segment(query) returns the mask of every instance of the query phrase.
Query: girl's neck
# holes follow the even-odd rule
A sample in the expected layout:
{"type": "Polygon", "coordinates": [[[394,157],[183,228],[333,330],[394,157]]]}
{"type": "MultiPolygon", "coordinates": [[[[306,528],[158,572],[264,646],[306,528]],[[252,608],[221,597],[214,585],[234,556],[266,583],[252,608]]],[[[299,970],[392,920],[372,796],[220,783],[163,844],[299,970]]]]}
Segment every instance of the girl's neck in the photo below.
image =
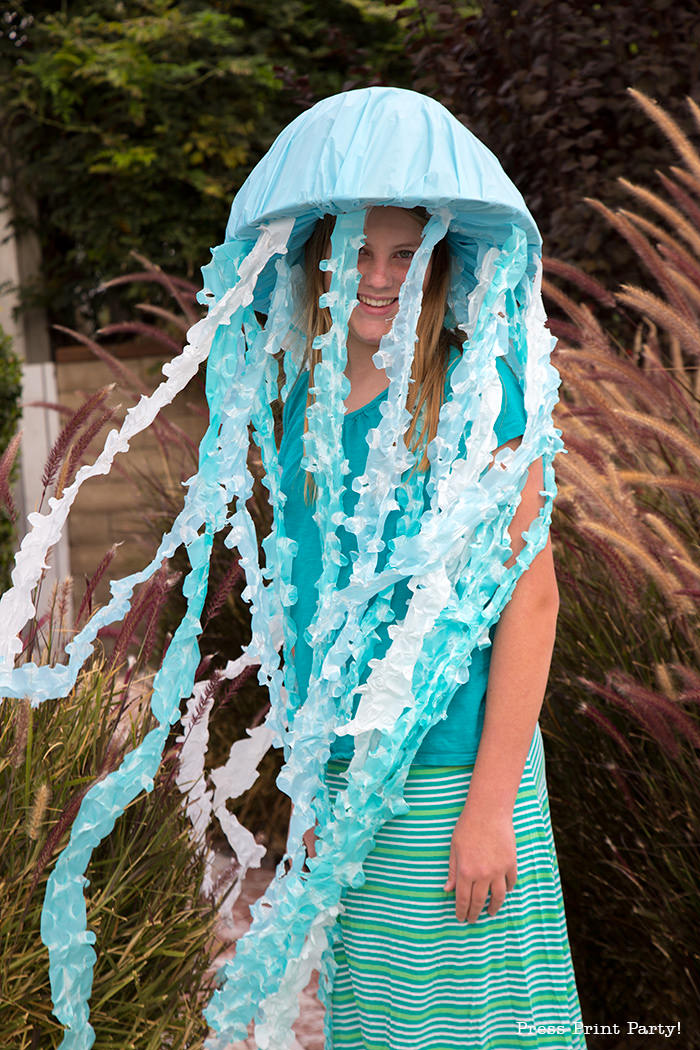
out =
{"type": "Polygon", "coordinates": [[[388,387],[389,381],[385,371],[376,367],[372,359],[377,348],[363,344],[359,346],[349,347],[345,374],[350,383],[351,389],[349,394],[345,401],[346,412],[352,411],[366,404],[388,387]]]}

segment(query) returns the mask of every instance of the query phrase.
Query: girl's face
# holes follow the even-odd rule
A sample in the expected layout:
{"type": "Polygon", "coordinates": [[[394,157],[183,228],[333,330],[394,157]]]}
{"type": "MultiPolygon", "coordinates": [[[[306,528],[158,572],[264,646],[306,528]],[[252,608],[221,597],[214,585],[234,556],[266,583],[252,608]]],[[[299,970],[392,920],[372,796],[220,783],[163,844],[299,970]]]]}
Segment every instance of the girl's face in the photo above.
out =
{"type": "MultiPolygon", "coordinates": [[[[414,254],[421,242],[423,224],[412,211],[392,206],[370,208],[365,223],[366,239],[358,254],[358,268],[360,275],[357,305],[350,316],[347,348],[349,354],[360,352],[375,352],[383,336],[389,332],[398,309],[398,295],[414,254]]],[[[327,271],[323,274],[326,291],[330,285],[331,274],[327,271]]],[[[427,268],[423,285],[424,291],[429,279],[432,261],[427,268]]]]}

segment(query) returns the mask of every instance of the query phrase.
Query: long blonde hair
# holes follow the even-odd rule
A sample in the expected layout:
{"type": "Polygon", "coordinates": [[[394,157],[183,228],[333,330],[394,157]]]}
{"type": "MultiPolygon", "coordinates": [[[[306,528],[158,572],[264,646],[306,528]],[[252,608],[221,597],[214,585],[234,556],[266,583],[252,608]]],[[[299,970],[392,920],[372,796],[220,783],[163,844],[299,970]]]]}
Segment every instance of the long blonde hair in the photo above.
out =
{"type": "MultiPolygon", "coordinates": [[[[450,257],[446,239],[442,239],[433,249],[431,272],[425,289],[416,333],[417,339],[406,406],[412,417],[405,439],[408,447],[414,451],[423,445],[423,454],[416,467],[425,472],[429,466],[427,447],[436,434],[440,410],[444,399],[444,388],[450,345],[460,346],[464,337],[444,328],[450,273],[450,257]]],[[[305,247],[306,290],[302,318],[303,329],[306,334],[306,344],[302,369],[309,367],[309,391],[307,398],[306,411],[314,398],[312,394],[314,369],[321,359],[321,351],[312,346],[315,338],[328,332],[332,324],[329,308],[319,306],[319,298],[324,292],[323,273],[319,268],[320,262],[328,256],[331,235],[335,222],[335,216],[325,215],[317,224],[305,247]]],[[[430,215],[423,207],[409,209],[424,226],[430,215]]],[[[307,474],[305,491],[307,498],[312,497],[315,490],[312,474],[307,474]]],[[[305,417],[304,431],[308,427],[305,417]]]]}

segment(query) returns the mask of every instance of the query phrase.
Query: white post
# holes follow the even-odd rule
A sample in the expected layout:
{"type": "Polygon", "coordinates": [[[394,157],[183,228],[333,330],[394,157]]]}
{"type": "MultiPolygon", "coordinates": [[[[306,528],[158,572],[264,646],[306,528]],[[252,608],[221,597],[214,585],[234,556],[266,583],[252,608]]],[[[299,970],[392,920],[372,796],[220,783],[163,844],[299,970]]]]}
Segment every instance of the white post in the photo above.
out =
{"type": "MultiPolygon", "coordinates": [[[[25,407],[29,401],[57,401],[56,368],[51,356],[47,322],[43,311],[36,308],[15,313],[19,303],[18,286],[34,278],[40,269],[40,249],[36,235],[27,233],[18,238],[13,229],[6,186],[0,185],[0,284],[0,325],[11,338],[13,349],[21,359],[23,375],[23,404],[20,476],[17,492],[19,515],[17,523],[18,539],[20,543],[27,530],[27,515],[38,507],[41,496],[41,477],[45,461],[60,429],[61,422],[55,410],[25,407]]],[[[39,614],[44,612],[55,582],[63,581],[70,573],[68,537],[64,535],[49,555],[50,560],[41,594],[39,614]]]]}

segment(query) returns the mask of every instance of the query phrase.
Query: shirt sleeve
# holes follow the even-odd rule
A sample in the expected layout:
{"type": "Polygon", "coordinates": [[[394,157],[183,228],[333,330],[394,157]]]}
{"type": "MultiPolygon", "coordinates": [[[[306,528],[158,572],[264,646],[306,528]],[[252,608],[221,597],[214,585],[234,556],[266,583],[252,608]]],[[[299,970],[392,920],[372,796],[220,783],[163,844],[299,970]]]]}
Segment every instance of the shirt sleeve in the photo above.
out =
{"type": "Polygon", "coordinates": [[[525,430],[526,422],[526,416],[523,393],[516,377],[512,370],[503,357],[497,357],[496,364],[503,390],[501,410],[495,424],[495,432],[498,446],[502,445],[513,438],[522,436],[525,430]]]}

